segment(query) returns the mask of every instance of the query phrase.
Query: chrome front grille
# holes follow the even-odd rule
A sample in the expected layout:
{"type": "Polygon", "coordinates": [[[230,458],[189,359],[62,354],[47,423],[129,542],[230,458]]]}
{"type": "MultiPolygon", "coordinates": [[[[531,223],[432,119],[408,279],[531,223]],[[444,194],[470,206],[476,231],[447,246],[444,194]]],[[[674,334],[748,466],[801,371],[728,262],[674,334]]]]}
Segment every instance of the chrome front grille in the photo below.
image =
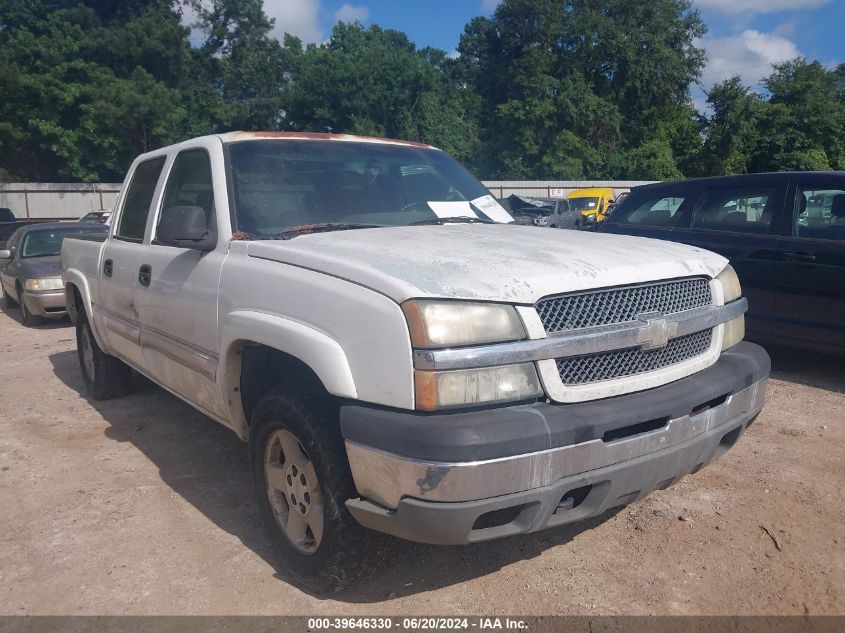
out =
{"type": "Polygon", "coordinates": [[[711,344],[712,329],[708,329],[670,340],[665,347],[653,350],[644,350],[638,347],[594,354],[556,359],[556,366],[562,382],[566,385],[579,385],[644,373],[679,363],[705,353],[711,344]]]}
{"type": "Polygon", "coordinates": [[[638,315],[657,312],[667,315],[712,304],[709,280],[702,278],[692,278],[651,284],[556,296],[543,299],[535,305],[546,332],[551,334],[568,330],[619,323],[636,320],[638,315]]]}

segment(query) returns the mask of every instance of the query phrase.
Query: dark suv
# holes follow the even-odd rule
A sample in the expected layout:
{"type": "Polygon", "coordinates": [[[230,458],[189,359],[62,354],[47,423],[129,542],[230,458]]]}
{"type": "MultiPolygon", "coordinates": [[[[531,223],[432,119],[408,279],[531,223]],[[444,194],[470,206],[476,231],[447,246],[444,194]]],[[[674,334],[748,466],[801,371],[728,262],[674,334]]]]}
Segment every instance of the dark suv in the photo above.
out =
{"type": "Polygon", "coordinates": [[[845,355],[845,172],[783,172],[696,179],[637,187],[600,228],[601,232],[636,235],[681,242],[717,252],[728,258],[738,274],[750,307],[745,321],[750,339],[845,355]]]}

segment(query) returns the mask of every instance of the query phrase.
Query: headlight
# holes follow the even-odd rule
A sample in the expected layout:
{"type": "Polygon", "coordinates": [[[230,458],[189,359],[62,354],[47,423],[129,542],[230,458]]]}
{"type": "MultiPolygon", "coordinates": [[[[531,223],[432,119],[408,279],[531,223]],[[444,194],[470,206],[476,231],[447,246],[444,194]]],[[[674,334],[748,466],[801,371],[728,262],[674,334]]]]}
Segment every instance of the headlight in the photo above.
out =
{"type": "Polygon", "coordinates": [[[410,300],[401,305],[408,323],[412,345],[416,348],[429,348],[479,344],[517,340],[527,337],[522,324],[514,308],[508,305],[450,301],[410,300]]]}
{"type": "Polygon", "coordinates": [[[55,277],[53,278],[27,279],[24,283],[24,288],[27,290],[37,292],[63,289],[64,285],[61,277],[55,277]]]}
{"type": "MultiPolygon", "coordinates": [[[[725,304],[729,303],[738,299],[742,296],[741,287],[737,276],[733,268],[729,265],[718,275],[717,279],[722,285],[725,304]]],[[[743,340],[745,332],[744,319],[744,314],[724,324],[723,333],[722,351],[727,350],[743,340]]]]}
{"type": "Polygon", "coordinates": [[[518,364],[468,370],[446,371],[415,371],[415,400],[417,409],[430,411],[445,408],[505,402],[535,398],[543,393],[533,363],[518,364]]]}

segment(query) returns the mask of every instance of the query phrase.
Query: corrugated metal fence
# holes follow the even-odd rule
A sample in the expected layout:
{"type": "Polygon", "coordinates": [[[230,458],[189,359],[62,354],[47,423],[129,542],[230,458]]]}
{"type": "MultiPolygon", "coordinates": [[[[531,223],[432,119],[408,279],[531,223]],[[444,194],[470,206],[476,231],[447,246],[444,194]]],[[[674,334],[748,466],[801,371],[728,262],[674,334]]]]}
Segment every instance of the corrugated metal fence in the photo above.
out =
{"type": "Polygon", "coordinates": [[[66,220],[77,219],[88,212],[113,207],[122,184],[118,183],[89,184],[69,183],[0,183],[0,208],[10,208],[17,218],[42,220],[49,219],[66,220]]]}
{"type": "MultiPolygon", "coordinates": [[[[80,184],[62,183],[0,183],[0,207],[10,208],[17,218],[43,220],[51,219],[64,220],[76,219],[90,211],[114,207],[121,183],[80,184]]],[[[617,194],[651,181],[487,181],[483,182],[495,197],[504,198],[512,194],[536,197],[565,197],[572,189],[592,187],[610,187],[617,194]]]]}
{"type": "Polygon", "coordinates": [[[656,181],[587,180],[579,181],[550,181],[484,181],[484,185],[498,198],[505,198],[513,194],[524,196],[546,198],[565,198],[571,190],[584,188],[612,188],[615,195],[640,185],[649,184],[656,181]]]}

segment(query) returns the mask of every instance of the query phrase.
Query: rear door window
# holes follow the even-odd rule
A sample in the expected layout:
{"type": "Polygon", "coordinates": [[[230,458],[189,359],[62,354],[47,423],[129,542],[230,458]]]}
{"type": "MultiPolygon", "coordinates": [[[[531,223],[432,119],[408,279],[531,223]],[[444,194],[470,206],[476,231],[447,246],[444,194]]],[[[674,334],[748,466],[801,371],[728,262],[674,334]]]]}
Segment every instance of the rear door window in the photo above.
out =
{"type": "Polygon", "coordinates": [[[676,225],[680,215],[679,210],[688,197],[683,195],[671,195],[669,196],[654,196],[646,198],[638,202],[631,201],[632,205],[627,212],[623,207],[612,216],[614,223],[621,224],[628,224],[659,227],[672,227],[676,225]]]}
{"type": "Polygon", "coordinates": [[[732,232],[762,234],[768,234],[772,222],[777,194],[777,187],[743,187],[712,189],[705,191],[694,211],[690,228],[732,232]]]}
{"type": "Polygon", "coordinates": [[[146,225],[151,205],[159,177],[165,162],[165,156],[140,163],[136,168],[129,186],[115,235],[127,241],[139,242],[143,240],[146,225]]]}
{"type": "Polygon", "coordinates": [[[796,211],[793,218],[792,236],[804,238],[845,241],[845,188],[828,187],[808,185],[798,187],[796,198],[796,211]]]}

